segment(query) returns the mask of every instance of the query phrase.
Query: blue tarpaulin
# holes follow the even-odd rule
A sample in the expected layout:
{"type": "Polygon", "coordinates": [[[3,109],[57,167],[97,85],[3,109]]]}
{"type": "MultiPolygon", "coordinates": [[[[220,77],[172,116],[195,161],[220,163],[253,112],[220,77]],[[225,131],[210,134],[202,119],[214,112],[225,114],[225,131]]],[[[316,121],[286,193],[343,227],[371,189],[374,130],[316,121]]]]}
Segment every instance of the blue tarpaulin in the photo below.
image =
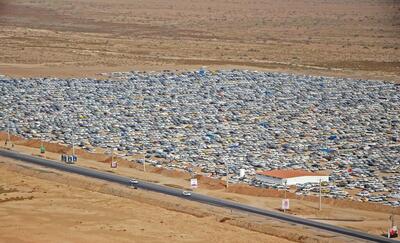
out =
{"type": "Polygon", "coordinates": [[[337,135],[332,135],[327,138],[330,140],[337,140],[338,139],[337,135]]]}
{"type": "Polygon", "coordinates": [[[321,149],[321,151],[327,153],[331,153],[335,152],[335,150],[328,148],[325,148],[321,149]]]}
{"type": "Polygon", "coordinates": [[[269,126],[269,124],[265,121],[261,122],[260,121],[259,125],[265,128],[268,128],[269,126]]]}

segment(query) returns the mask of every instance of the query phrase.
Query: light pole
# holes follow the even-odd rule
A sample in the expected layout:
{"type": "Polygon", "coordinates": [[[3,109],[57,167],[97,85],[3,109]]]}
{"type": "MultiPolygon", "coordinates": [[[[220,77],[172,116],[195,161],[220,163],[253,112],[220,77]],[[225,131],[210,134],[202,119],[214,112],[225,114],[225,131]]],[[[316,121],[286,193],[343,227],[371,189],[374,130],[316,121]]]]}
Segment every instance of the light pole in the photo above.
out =
{"type": "Polygon", "coordinates": [[[146,164],[145,159],[146,161],[145,149],[145,145],[143,142],[143,151],[142,149],[143,155],[143,171],[146,172],[146,164]]]}
{"type": "Polygon", "coordinates": [[[112,168],[114,165],[114,155],[113,157],[114,152],[114,148],[112,146],[111,151],[111,162],[112,168]]]}
{"type": "Polygon", "coordinates": [[[13,148],[13,145],[11,139],[11,134],[10,129],[11,129],[10,125],[11,121],[10,123],[10,117],[8,117],[7,120],[7,138],[5,143],[6,147],[9,143],[11,148],[12,146],[13,148]]]}
{"type": "Polygon", "coordinates": [[[7,137],[6,146],[8,142],[9,143],[11,144],[10,133],[10,122],[8,118],[7,125],[7,137]]]}
{"type": "Polygon", "coordinates": [[[73,132],[72,139],[72,155],[75,155],[75,135],[73,132]]]}
{"type": "Polygon", "coordinates": [[[322,209],[322,193],[321,186],[322,182],[321,184],[321,179],[319,179],[319,211],[323,210],[322,209]]]}
{"type": "Polygon", "coordinates": [[[284,195],[284,199],[287,199],[287,182],[285,179],[285,184],[284,182],[285,186],[284,195]]]}
{"type": "Polygon", "coordinates": [[[226,159],[225,160],[226,174],[226,189],[228,189],[229,183],[229,172],[228,163],[226,159]]]}
{"type": "MultiPolygon", "coordinates": [[[[285,186],[284,191],[284,198],[286,204],[287,195],[287,180],[285,180],[284,183],[285,186]]],[[[283,207],[284,213],[286,212],[286,205],[283,207]]]]}
{"type": "Polygon", "coordinates": [[[146,172],[146,153],[147,149],[146,149],[148,142],[146,138],[147,134],[143,131],[142,136],[143,137],[142,140],[142,150],[141,148],[143,156],[142,159],[143,157],[143,172],[146,172]]]}

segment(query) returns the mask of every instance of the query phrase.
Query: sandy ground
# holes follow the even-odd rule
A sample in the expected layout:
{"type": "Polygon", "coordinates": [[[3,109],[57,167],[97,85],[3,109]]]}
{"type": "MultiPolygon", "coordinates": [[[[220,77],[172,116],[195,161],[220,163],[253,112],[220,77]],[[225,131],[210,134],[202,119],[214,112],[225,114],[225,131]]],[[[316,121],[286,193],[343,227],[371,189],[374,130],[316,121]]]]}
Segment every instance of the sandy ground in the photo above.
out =
{"type": "Polygon", "coordinates": [[[319,0],[300,1],[294,0],[250,0],[246,1],[230,0],[208,0],[202,1],[174,0],[170,1],[152,0],[118,0],[114,1],[100,0],[88,0],[84,1],[70,0],[51,1],[47,0],[15,1],[3,0],[0,4],[0,73],[15,76],[94,76],[100,72],[138,70],[191,69],[206,66],[212,68],[232,68],[236,67],[263,70],[282,71],[320,75],[371,78],[400,81],[400,2],[391,0],[376,1],[372,0],[327,1],[319,0]]]}
{"type": "MultiPolygon", "coordinates": [[[[400,81],[400,2],[385,0],[380,1],[366,0],[332,1],[312,0],[308,1],[286,0],[279,1],[267,0],[207,0],[203,1],[185,0],[162,1],[158,0],[118,0],[114,1],[98,0],[61,0],[57,1],[43,0],[2,0],[0,4],[0,74],[23,76],[95,77],[101,72],[136,70],[177,70],[192,69],[207,65],[210,69],[223,68],[242,68],[318,75],[339,76],[400,81]]],[[[75,241],[81,240],[89,242],[100,241],[200,242],[221,239],[217,242],[284,242],[280,239],[220,222],[211,218],[199,217],[122,198],[13,173],[0,168],[0,241],[12,242],[75,241]]],[[[316,203],[292,199],[290,213],[377,234],[383,233],[389,223],[389,213],[370,210],[359,210],[327,205],[321,213],[316,203]]],[[[280,198],[250,196],[227,192],[215,184],[215,188],[199,188],[199,192],[241,202],[260,207],[277,210],[280,204],[280,198]]],[[[188,181],[177,176],[144,173],[137,169],[121,167],[112,172],[173,186],[188,187],[188,181]]],[[[111,172],[108,164],[87,159],[78,161],[80,165],[111,172]]],[[[31,154],[37,154],[37,149],[17,145],[15,149],[31,154]]],[[[60,154],[46,153],[49,158],[58,159],[60,154]]]]}
{"type": "MultiPolygon", "coordinates": [[[[252,231],[219,222],[212,218],[208,217],[203,218],[162,208],[133,200],[91,191],[60,183],[49,181],[7,170],[4,165],[0,165],[0,241],[5,242],[152,242],[205,242],[218,239],[218,242],[277,242],[290,242],[290,241],[265,234],[252,231]]],[[[49,170],[41,173],[54,173],[49,170]]]]}
{"type": "Polygon", "coordinates": [[[0,180],[0,242],[204,242],[212,240],[220,242],[308,242],[319,243],[358,242],[353,239],[333,234],[258,216],[224,209],[179,199],[173,197],[131,188],[45,168],[22,163],[11,159],[0,157],[0,172],[2,176],[0,180]]]}
{"type": "MultiPolygon", "coordinates": [[[[322,212],[318,210],[318,203],[310,201],[295,199],[291,199],[291,209],[288,213],[323,222],[356,229],[374,234],[381,234],[385,232],[389,224],[389,217],[392,212],[399,215],[396,218],[396,222],[400,225],[400,217],[399,210],[392,210],[388,207],[377,210],[376,205],[372,205],[361,210],[356,207],[349,202],[345,204],[338,205],[330,203],[324,203],[322,212]]],[[[144,173],[140,166],[137,168],[128,168],[132,166],[121,163],[117,169],[111,169],[109,163],[99,162],[92,159],[84,159],[80,156],[78,164],[82,166],[95,169],[159,183],[164,185],[182,188],[189,188],[189,183],[188,178],[177,172],[162,173],[154,168],[148,168],[147,171],[153,171],[153,173],[144,173]]],[[[214,183],[210,184],[203,184],[200,180],[200,187],[195,191],[205,194],[235,201],[267,209],[278,210],[281,202],[281,198],[277,197],[276,193],[270,193],[270,196],[253,196],[235,193],[230,192],[214,183]]],[[[39,149],[16,144],[13,149],[14,150],[34,155],[39,155],[39,149]]],[[[45,156],[50,159],[59,160],[60,156],[58,153],[47,152],[45,156]]],[[[33,144],[30,142],[19,141],[15,143],[26,144],[33,144]]],[[[3,141],[0,141],[0,146],[4,145],[3,141]]]]}

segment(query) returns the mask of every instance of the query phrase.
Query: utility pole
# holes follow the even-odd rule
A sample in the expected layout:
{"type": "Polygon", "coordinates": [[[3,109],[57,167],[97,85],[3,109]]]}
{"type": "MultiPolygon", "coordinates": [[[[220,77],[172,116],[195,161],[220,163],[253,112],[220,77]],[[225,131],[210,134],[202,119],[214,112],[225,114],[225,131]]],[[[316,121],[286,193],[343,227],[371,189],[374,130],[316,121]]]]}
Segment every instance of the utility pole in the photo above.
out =
{"type": "MultiPolygon", "coordinates": [[[[287,180],[285,180],[285,184],[284,182],[285,186],[284,191],[284,198],[286,202],[287,196],[287,180]]],[[[286,211],[286,207],[284,207],[283,211],[284,209],[284,214],[286,211]]]]}
{"type": "Polygon", "coordinates": [[[146,165],[145,161],[146,157],[145,152],[145,147],[143,142],[143,171],[146,172],[146,165]]]}
{"type": "Polygon", "coordinates": [[[285,186],[284,195],[284,199],[287,199],[287,182],[285,179],[285,186]]]}
{"type": "Polygon", "coordinates": [[[7,139],[5,143],[6,147],[7,146],[9,142],[11,145],[10,137],[10,123],[8,118],[7,123],[7,139]]]}
{"type": "Polygon", "coordinates": [[[142,146],[143,162],[143,172],[146,172],[146,145],[147,143],[145,137],[146,135],[143,131],[142,138],[143,136],[142,141],[142,146]]]}
{"type": "Polygon", "coordinates": [[[8,119],[7,126],[7,139],[10,143],[10,124],[8,123],[10,123],[8,119]]]}
{"type": "Polygon", "coordinates": [[[322,193],[321,190],[322,192],[321,187],[322,182],[321,184],[321,179],[319,179],[319,211],[323,210],[322,209],[322,195],[321,195],[322,193]]]}
{"type": "Polygon", "coordinates": [[[74,147],[75,141],[75,134],[73,134],[72,141],[72,155],[75,155],[75,145],[74,147]]]}
{"type": "Polygon", "coordinates": [[[226,174],[226,189],[228,189],[229,183],[229,170],[227,160],[225,160],[226,174]]]}
{"type": "Polygon", "coordinates": [[[114,159],[113,161],[114,148],[111,148],[111,164],[113,167],[114,159]]]}

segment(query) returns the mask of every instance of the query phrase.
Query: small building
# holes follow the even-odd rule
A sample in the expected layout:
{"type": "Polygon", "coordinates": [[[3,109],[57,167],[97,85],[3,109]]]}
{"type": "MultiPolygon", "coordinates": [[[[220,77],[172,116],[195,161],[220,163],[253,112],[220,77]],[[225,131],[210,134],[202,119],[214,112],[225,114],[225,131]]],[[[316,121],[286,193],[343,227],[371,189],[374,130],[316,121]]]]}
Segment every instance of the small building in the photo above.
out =
{"type": "Polygon", "coordinates": [[[308,183],[315,183],[324,182],[329,182],[329,176],[317,173],[307,171],[303,170],[273,170],[267,171],[257,172],[256,177],[257,180],[270,184],[292,185],[308,183]]]}

